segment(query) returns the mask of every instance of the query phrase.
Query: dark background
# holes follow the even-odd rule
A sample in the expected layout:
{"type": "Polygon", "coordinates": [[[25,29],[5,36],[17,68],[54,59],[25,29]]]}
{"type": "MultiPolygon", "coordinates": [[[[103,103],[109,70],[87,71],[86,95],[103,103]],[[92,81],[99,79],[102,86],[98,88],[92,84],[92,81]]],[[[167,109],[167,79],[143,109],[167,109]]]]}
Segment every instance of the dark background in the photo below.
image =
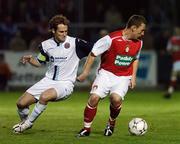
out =
{"type": "Polygon", "coordinates": [[[53,0],[0,0],[0,50],[6,51],[10,50],[17,51],[27,50],[32,51],[37,51],[36,47],[38,43],[49,37],[48,28],[48,20],[56,14],[62,14],[68,17],[69,20],[71,21],[69,33],[73,36],[82,38],[89,41],[95,42],[100,36],[100,30],[105,29],[110,32],[117,29],[124,27],[129,17],[133,14],[140,14],[145,16],[148,21],[148,28],[144,40],[144,45],[143,50],[153,50],[157,53],[158,61],[158,84],[165,86],[168,84],[171,67],[171,57],[166,51],[166,47],[168,39],[172,36],[173,28],[180,25],[180,1],[176,0],[122,0],[53,0]]]}

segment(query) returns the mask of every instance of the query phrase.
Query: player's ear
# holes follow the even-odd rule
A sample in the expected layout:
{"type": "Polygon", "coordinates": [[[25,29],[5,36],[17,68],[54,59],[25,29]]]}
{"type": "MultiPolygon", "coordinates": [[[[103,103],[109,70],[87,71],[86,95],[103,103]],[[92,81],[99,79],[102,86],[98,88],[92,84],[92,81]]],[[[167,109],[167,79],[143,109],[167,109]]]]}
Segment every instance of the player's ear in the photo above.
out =
{"type": "Polygon", "coordinates": [[[52,28],[52,33],[55,34],[55,30],[53,29],[52,28]]]}
{"type": "Polygon", "coordinates": [[[132,26],[131,27],[132,32],[136,30],[137,28],[138,27],[134,25],[132,26]]]}

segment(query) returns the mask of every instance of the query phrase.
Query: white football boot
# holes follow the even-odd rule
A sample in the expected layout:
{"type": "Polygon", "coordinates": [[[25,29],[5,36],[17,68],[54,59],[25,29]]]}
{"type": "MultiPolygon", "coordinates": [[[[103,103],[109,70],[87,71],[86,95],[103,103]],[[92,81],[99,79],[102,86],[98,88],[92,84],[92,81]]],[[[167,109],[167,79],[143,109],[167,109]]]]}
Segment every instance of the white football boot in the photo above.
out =
{"type": "Polygon", "coordinates": [[[25,121],[20,123],[13,126],[13,132],[16,133],[21,133],[26,130],[31,128],[33,125],[33,123],[32,123],[28,120],[25,121]]]}

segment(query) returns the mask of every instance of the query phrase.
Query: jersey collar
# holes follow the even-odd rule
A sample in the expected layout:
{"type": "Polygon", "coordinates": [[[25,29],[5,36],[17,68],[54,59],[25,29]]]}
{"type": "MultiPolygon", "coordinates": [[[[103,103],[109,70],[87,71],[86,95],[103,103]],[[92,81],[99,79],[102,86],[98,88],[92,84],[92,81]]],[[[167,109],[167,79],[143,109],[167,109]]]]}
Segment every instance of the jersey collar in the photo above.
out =
{"type": "Polygon", "coordinates": [[[59,43],[55,38],[54,36],[53,39],[57,45],[58,47],[60,45],[60,41],[59,43]]]}

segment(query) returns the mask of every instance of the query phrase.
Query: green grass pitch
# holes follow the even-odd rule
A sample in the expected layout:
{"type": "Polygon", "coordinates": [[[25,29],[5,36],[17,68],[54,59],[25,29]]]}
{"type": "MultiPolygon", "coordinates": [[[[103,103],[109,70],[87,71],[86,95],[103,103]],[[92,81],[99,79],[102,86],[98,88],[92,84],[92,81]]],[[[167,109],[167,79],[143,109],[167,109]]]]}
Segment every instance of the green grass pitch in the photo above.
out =
{"type": "Polygon", "coordinates": [[[82,128],[83,124],[83,113],[88,97],[88,92],[79,92],[75,90],[71,97],[67,100],[49,104],[46,110],[39,118],[36,122],[32,129],[27,131],[22,134],[14,134],[11,129],[13,125],[19,121],[16,111],[15,103],[17,99],[21,94],[21,92],[0,93],[0,144],[179,144],[180,142],[180,92],[176,92],[171,99],[167,100],[162,98],[163,92],[161,91],[138,91],[134,90],[129,92],[126,96],[121,113],[117,120],[116,128],[114,133],[112,137],[107,137],[103,136],[103,132],[109,115],[109,101],[107,97],[99,103],[98,111],[92,126],[92,132],[90,136],[85,138],[76,138],[75,136],[78,131],[82,128]],[[143,136],[131,136],[128,132],[128,122],[135,117],[141,117],[147,121],[149,127],[147,133],[143,136]]]}

